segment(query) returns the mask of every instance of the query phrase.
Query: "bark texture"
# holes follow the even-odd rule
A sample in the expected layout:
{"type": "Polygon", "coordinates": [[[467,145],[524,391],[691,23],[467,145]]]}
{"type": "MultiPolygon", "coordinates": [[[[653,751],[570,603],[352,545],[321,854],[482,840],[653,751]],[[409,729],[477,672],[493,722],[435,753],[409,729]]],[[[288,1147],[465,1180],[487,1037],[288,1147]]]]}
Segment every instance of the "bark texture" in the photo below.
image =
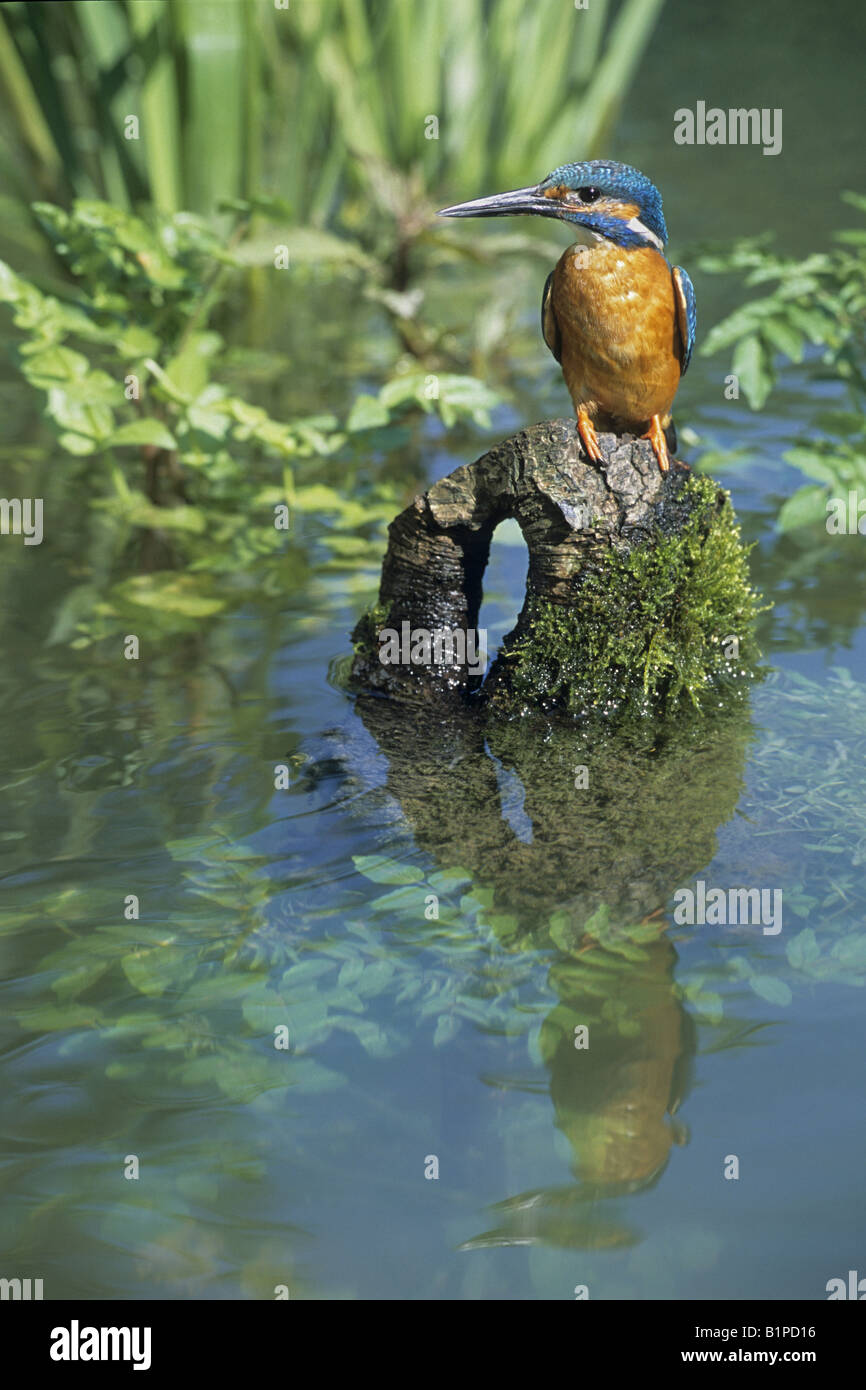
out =
{"type": "MultiPolygon", "coordinates": [[[[666,665],[678,640],[674,621],[656,604],[644,614],[629,595],[657,585],[657,576],[629,568],[632,555],[684,560],[694,565],[695,518],[700,511],[705,535],[728,505],[724,494],[705,479],[696,490],[685,465],[677,463],[663,475],[648,442],[610,434],[599,436],[604,460],[596,465],[586,457],[573,419],[542,422],[517,433],[471,464],[460,467],[419,496],[391,523],[378,604],[354,629],[353,685],[414,703],[467,699],[477,694],[482,679],[470,670],[473,651],[426,660],[421,646],[409,661],[404,641],[401,660],[385,660],[384,631],[412,641],[419,632],[475,633],[482,594],[482,581],[494,530],[506,517],[518,520],[529,551],[526,603],[481,693],[486,702],[576,706],[605,698],[601,679],[589,696],[568,665],[586,661],[590,638],[599,663],[617,667],[614,686],[621,695],[637,676],[642,651],[661,627],[666,665]],[[630,641],[605,651],[594,636],[622,625],[621,605],[629,607],[630,641]],[[678,557],[670,545],[690,530],[689,556],[678,557]],[[612,608],[607,614],[598,594],[610,591],[612,608]]],[[[749,591],[742,575],[737,575],[746,627],[749,591]]],[[[727,611],[718,612],[721,628],[732,621],[727,611]]]]}

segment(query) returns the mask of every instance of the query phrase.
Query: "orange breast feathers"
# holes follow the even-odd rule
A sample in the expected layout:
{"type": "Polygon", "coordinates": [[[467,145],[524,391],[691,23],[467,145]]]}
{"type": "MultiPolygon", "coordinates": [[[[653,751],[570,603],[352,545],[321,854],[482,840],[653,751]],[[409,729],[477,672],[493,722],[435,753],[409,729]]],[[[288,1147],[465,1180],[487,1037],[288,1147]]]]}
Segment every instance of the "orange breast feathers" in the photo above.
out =
{"type": "Polygon", "coordinates": [[[589,246],[577,244],[567,250],[556,265],[543,306],[544,339],[559,360],[576,411],[583,404],[596,427],[643,434],[656,414],[666,426],[681,375],[682,348],[671,268],[661,254],[652,248],[624,249],[606,239],[589,246]]]}

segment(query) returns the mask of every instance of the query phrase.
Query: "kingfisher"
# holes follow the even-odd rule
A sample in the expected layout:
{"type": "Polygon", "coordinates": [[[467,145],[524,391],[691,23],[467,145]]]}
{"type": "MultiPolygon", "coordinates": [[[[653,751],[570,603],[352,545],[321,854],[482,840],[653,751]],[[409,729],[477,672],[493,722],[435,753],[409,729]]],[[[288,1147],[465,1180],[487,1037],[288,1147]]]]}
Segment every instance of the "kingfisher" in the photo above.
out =
{"type": "Polygon", "coordinates": [[[596,430],[629,432],[649,439],[662,472],[670,468],[667,433],[672,427],[671,407],[680,381],[690,363],[696,332],[696,302],[693,284],[683,267],[671,266],[665,255],[667,232],[660,193],[647,176],[631,166],[607,160],[592,160],[558,166],[539,184],[443,208],[439,215],[451,217],[486,217],[527,214],[560,219],[575,230],[576,241],[565,251],[544,284],[541,311],[542,336],[561,368],[577,415],[577,427],[587,455],[594,463],[603,461],[596,430]]]}

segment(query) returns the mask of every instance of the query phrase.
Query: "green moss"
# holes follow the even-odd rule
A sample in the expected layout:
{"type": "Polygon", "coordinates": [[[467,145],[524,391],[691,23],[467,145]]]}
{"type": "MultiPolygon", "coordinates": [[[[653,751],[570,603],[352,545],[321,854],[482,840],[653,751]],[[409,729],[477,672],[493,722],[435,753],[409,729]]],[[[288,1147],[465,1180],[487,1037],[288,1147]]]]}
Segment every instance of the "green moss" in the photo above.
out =
{"type": "Polygon", "coordinates": [[[690,477],[680,495],[690,511],[683,529],[621,555],[611,549],[602,562],[578,576],[573,609],[531,596],[521,623],[522,633],[504,656],[503,685],[496,702],[555,705],[575,712],[629,710],[642,713],[675,705],[684,699],[698,707],[719,685],[731,685],[749,675],[759,655],[754,640],[754,622],[761,608],[749,583],[747,557],[728,497],[708,478],[690,477]]]}
{"type": "Polygon", "coordinates": [[[352,645],[356,655],[371,659],[379,653],[379,632],[389,625],[388,621],[390,609],[390,605],[378,603],[361,616],[351,634],[352,645]]]}

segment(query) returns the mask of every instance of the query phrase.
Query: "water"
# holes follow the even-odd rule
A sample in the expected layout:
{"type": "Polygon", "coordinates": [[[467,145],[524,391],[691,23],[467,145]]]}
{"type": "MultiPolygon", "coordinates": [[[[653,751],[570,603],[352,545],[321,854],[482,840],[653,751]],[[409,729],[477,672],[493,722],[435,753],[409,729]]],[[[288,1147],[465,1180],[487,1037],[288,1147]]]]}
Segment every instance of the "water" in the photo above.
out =
{"type": "MultiPolygon", "coordinates": [[[[353,704],[338,680],[349,629],[375,591],[375,566],[331,568],[315,544],[329,518],[304,518],[289,542],[282,594],[252,593],[242,608],[183,644],[162,643],[129,664],[104,643],[82,652],[47,642],[62,598],[79,579],[87,488],[50,449],[11,376],[3,388],[10,421],[4,493],[52,498],[51,529],[39,550],[3,548],[4,791],[0,1154],[3,1275],[44,1279],[46,1297],[269,1298],[284,1284],[294,1298],[568,1298],[584,1283],[593,1298],[824,1298],[826,1281],[862,1264],[862,1149],[864,930],[866,671],[861,538],[775,534],[778,504],[801,480],[780,456],[812,414],[805,377],[792,373],[760,417],[721,396],[725,360],[696,358],[683,389],[681,417],[715,443],[750,443],[750,463],[724,475],[753,552],[754,578],[775,605],[760,634],[773,674],[752,691],[748,708],[627,744],[534,724],[480,732],[456,725],[418,729],[380,705],[353,704]],[[782,890],[784,928],[684,926],[673,921],[674,893],[698,882],[782,890]],[[574,787],[579,764],[591,766],[590,790],[574,787]],[[274,767],[289,768],[289,787],[275,789],[274,767]]],[[[844,6],[793,32],[777,67],[773,19],[727,10],[712,33],[712,74],[702,66],[692,7],[670,6],[640,90],[626,108],[618,154],[652,170],[662,183],[677,254],[702,236],[775,228],[800,253],[839,225],[838,192],[852,183],[853,118],[828,142],[831,114],[853,99],[853,75],[834,61],[858,13],[844,6]],[[734,103],[787,106],[784,154],[717,150],[718,168],[668,140],[668,107],[714,97],[713,82],[734,103]]],[[[330,290],[313,283],[291,326],[278,304],[260,337],[300,363],[279,391],[282,408],[343,407],[356,391],[371,310],[347,294],[353,344],[329,373],[305,336],[330,290]]],[[[491,438],[568,407],[564,389],[534,336],[535,302],[526,295],[523,387],[496,419],[491,438]]],[[[407,492],[483,451],[485,438],[429,424],[401,457],[407,492]]],[[[499,638],[520,605],[526,564],[520,546],[495,545],[482,621],[499,638]]],[[[736,303],[737,286],[695,276],[704,326],[736,303]]]]}

